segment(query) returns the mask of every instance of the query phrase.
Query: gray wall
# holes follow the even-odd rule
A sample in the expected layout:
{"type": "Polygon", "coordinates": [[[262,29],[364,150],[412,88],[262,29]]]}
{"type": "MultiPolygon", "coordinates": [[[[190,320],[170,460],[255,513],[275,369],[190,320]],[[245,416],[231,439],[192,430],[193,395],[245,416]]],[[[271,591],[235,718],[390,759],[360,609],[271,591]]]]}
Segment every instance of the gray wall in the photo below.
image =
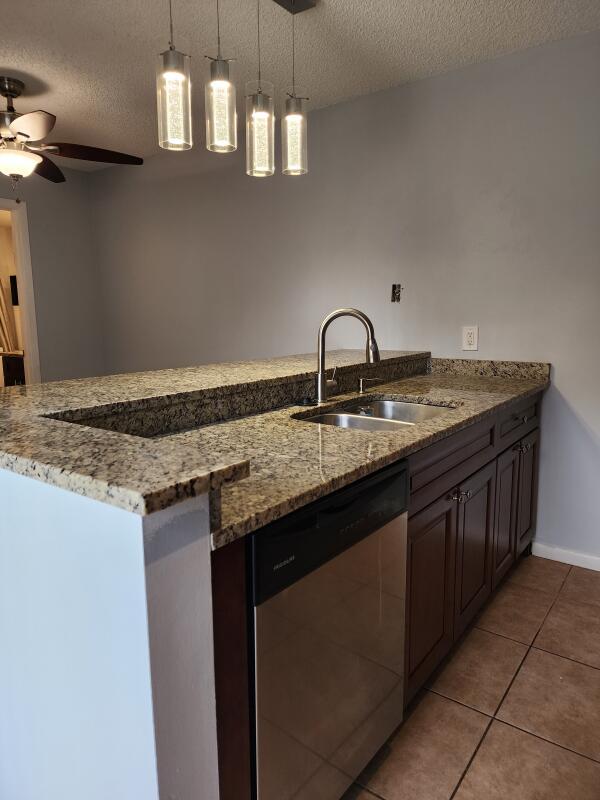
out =
{"type": "MultiPolygon", "coordinates": [[[[17,195],[26,202],[39,343],[41,375],[44,381],[101,374],[104,370],[101,310],[98,297],[98,279],[91,232],[90,182],[88,174],[64,169],[67,180],[64,184],[54,184],[35,176],[21,182],[17,195]]],[[[8,179],[0,175],[0,196],[14,200],[8,179]]]]}
{"type": "MultiPolygon", "coordinates": [[[[301,179],[278,177],[262,181],[245,178],[241,154],[218,158],[198,148],[186,154],[160,154],[139,171],[114,170],[94,176],[93,196],[99,263],[104,289],[107,368],[111,371],[157,368],[221,359],[274,355],[313,349],[317,324],[325,312],[338,305],[356,305],[373,316],[382,347],[430,348],[437,355],[460,356],[460,326],[480,324],[480,357],[552,361],[554,384],[546,399],[542,453],[540,540],[567,549],[600,555],[599,523],[595,492],[600,466],[600,383],[597,363],[600,335],[600,35],[594,34],[533,49],[311,114],[310,175],[301,179]],[[400,307],[388,302],[393,279],[407,286],[400,307]]],[[[363,331],[353,324],[333,326],[330,345],[360,345],[363,331]]]]}

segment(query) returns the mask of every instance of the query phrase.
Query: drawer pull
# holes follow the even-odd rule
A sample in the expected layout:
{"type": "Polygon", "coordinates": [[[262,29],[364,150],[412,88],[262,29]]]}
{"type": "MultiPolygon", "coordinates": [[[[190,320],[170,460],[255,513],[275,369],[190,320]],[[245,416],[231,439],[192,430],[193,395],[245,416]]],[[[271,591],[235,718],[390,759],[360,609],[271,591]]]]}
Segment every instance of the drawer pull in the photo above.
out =
{"type": "Polygon", "coordinates": [[[458,499],[459,503],[464,503],[471,499],[472,495],[472,494],[471,490],[467,490],[466,492],[460,492],[458,499]]]}
{"type": "Polygon", "coordinates": [[[516,414],[513,415],[513,420],[520,423],[521,424],[526,424],[529,420],[529,418],[527,414],[522,415],[516,414]]]}
{"type": "Polygon", "coordinates": [[[520,454],[524,454],[530,451],[532,446],[530,443],[520,443],[514,447],[512,451],[517,452],[520,454]]]}

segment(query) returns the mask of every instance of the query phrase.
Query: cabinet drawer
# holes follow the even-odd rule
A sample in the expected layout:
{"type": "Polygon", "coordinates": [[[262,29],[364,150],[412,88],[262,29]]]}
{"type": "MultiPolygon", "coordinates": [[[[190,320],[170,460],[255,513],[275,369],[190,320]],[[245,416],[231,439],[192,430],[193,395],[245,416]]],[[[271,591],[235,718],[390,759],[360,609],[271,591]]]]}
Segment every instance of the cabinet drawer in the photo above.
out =
{"type": "Polygon", "coordinates": [[[495,442],[495,417],[490,417],[418,452],[409,457],[410,485],[411,494],[410,498],[409,515],[414,514],[460,483],[494,458],[497,452],[495,442]]]}
{"type": "Polygon", "coordinates": [[[506,410],[499,415],[498,422],[498,446],[501,451],[520,439],[539,425],[541,395],[536,395],[506,410]]]}

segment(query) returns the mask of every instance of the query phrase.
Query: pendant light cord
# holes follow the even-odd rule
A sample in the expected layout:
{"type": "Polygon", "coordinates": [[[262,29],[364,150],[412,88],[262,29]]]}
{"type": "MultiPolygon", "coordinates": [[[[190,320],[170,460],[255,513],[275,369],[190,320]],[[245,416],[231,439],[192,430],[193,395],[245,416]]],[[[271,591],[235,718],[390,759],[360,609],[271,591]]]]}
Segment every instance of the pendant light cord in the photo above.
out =
{"type": "Polygon", "coordinates": [[[174,45],[173,41],[174,37],[173,32],[173,25],[172,4],[172,0],[169,0],[169,18],[170,32],[169,47],[171,50],[174,49],[174,45]]]}
{"type": "Polygon", "coordinates": [[[221,57],[221,47],[220,24],[220,17],[219,4],[219,0],[216,0],[217,25],[217,40],[218,46],[217,53],[217,57],[220,61],[221,57]]]}
{"type": "Polygon", "coordinates": [[[294,98],[296,94],[295,87],[295,11],[294,13],[295,0],[292,0],[292,95],[294,98]]]}
{"type": "Polygon", "coordinates": [[[260,0],[257,0],[257,28],[258,50],[258,88],[260,94],[261,92],[261,46],[260,23],[260,0]]]}

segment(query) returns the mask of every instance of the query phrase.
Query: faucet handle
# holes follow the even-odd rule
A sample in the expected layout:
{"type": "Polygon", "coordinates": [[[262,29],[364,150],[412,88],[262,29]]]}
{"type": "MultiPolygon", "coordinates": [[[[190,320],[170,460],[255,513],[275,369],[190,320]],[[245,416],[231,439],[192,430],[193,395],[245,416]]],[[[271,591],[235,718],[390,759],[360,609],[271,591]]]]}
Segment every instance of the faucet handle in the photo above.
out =
{"type": "Polygon", "coordinates": [[[381,382],[382,378],[359,378],[359,394],[364,394],[364,384],[367,382],[381,382]]]}
{"type": "Polygon", "coordinates": [[[326,380],[326,385],[328,390],[335,391],[338,387],[338,383],[335,377],[337,369],[337,365],[333,369],[332,377],[326,380]]]}

